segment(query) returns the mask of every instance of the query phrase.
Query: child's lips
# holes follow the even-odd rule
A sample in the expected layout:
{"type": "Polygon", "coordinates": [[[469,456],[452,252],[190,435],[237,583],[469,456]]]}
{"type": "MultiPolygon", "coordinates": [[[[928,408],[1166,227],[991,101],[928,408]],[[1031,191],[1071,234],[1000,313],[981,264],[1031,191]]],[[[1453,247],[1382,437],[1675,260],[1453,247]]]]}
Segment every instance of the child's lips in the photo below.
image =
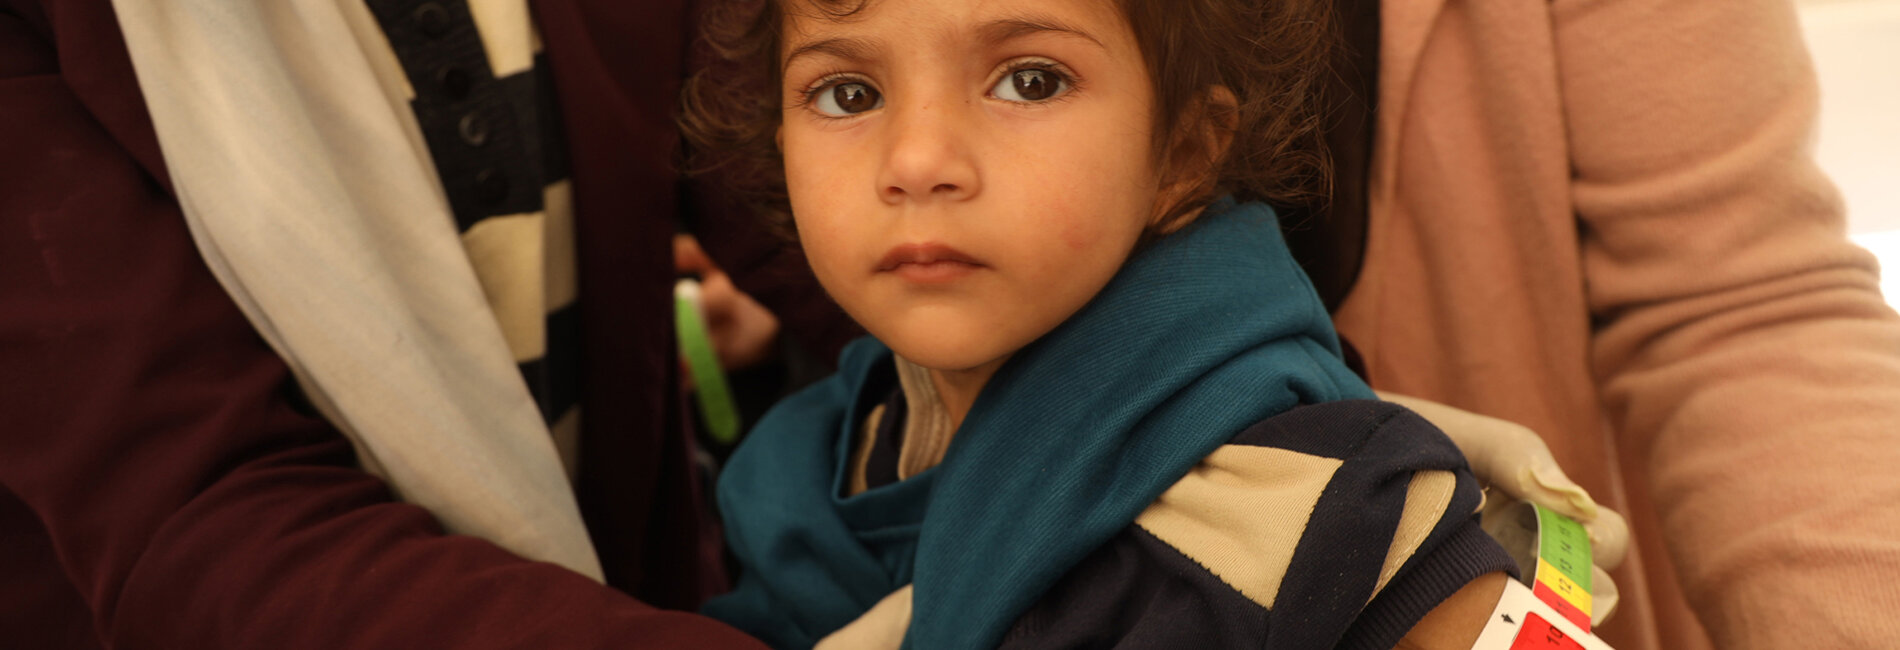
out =
{"type": "Polygon", "coordinates": [[[945,244],[933,243],[905,244],[894,247],[880,259],[874,270],[879,273],[892,273],[905,280],[920,283],[941,283],[955,280],[986,266],[980,260],[945,244]]]}

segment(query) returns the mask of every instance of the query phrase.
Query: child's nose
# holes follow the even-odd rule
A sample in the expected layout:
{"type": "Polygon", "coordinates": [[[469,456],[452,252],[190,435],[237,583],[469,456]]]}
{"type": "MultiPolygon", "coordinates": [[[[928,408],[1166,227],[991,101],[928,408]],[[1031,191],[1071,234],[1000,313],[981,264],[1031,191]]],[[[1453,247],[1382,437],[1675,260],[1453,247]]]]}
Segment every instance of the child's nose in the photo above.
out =
{"type": "Polygon", "coordinates": [[[945,200],[968,200],[980,192],[980,174],[977,162],[971,155],[968,138],[970,130],[979,126],[966,124],[957,106],[940,103],[921,103],[908,110],[897,108],[888,123],[890,129],[884,163],[877,180],[880,197],[888,203],[895,204],[908,201],[945,200]]]}

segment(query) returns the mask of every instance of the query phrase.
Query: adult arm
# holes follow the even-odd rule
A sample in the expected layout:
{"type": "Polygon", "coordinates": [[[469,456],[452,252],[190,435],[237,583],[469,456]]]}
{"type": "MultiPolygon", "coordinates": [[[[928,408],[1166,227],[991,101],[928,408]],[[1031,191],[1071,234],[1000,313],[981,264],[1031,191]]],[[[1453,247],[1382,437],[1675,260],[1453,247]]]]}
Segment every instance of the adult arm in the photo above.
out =
{"type": "Polygon", "coordinates": [[[1900,319],[1881,301],[1874,258],[1846,242],[1840,201],[1809,155],[1818,90],[1790,1],[1782,0],[1686,3],[1663,0],[1557,0],[1553,12],[1592,315],[1597,325],[1592,361],[1626,467],[1648,483],[1685,594],[1722,648],[1872,647],[1890,644],[1900,626],[1887,612],[1900,602],[1900,591],[1877,577],[1900,573],[1900,472],[1900,319]]]}
{"type": "Polygon", "coordinates": [[[164,170],[107,2],[0,5],[0,190],[0,407],[0,482],[38,516],[105,644],[118,648],[750,647],[754,644],[723,625],[689,614],[660,611],[557,566],[520,559],[481,539],[447,535],[423,509],[395,502],[384,483],[356,469],[350,445],[334,428],[293,408],[285,366],[259,338],[203,265],[166,183],[164,170]]]}

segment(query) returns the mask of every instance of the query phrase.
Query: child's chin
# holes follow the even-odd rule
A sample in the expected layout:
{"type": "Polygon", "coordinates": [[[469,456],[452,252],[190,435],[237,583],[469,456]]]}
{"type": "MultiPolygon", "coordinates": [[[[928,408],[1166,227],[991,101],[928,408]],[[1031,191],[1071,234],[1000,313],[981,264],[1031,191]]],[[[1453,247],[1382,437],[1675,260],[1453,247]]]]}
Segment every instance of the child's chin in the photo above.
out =
{"type": "Polygon", "coordinates": [[[968,355],[960,355],[943,351],[925,350],[921,351],[913,350],[909,354],[903,349],[893,348],[898,355],[919,366],[932,370],[950,372],[969,370],[982,365],[985,360],[976,359],[968,355]]]}
{"type": "Polygon", "coordinates": [[[910,343],[885,341],[896,354],[913,363],[928,369],[949,372],[965,371],[979,368],[1007,355],[1009,350],[991,351],[985,345],[938,339],[925,342],[910,343]]]}

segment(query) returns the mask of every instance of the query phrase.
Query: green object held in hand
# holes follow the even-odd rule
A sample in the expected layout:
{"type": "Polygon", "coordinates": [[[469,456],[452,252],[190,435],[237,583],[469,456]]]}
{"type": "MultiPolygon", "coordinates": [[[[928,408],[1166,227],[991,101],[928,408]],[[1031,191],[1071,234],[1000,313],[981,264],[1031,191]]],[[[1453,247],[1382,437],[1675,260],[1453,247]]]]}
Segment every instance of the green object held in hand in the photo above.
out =
{"type": "Polygon", "coordinates": [[[675,286],[676,333],[681,353],[695,386],[695,400],[702,423],[715,441],[723,445],[730,445],[737,441],[740,425],[738,413],[700,308],[700,286],[693,279],[681,279],[675,286]]]}

